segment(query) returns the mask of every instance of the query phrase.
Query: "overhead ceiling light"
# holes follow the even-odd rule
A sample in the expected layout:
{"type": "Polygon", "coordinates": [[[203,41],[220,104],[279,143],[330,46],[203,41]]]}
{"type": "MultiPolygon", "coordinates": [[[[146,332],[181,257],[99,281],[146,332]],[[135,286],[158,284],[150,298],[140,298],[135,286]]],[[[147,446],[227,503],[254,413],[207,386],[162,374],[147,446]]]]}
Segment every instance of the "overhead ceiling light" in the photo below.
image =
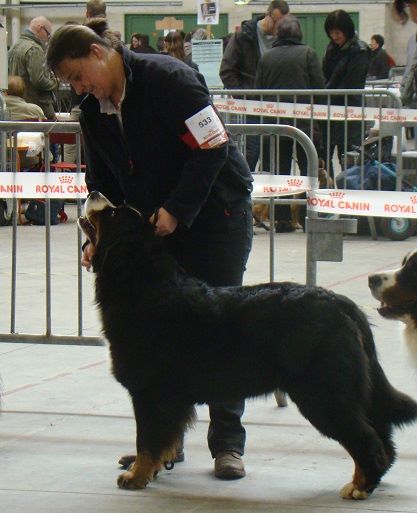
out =
{"type": "Polygon", "coordinates": [[[249,0],[234,0],[234,4],[238,6],[241,6],[246,5],[251,1],[249,0]]]}

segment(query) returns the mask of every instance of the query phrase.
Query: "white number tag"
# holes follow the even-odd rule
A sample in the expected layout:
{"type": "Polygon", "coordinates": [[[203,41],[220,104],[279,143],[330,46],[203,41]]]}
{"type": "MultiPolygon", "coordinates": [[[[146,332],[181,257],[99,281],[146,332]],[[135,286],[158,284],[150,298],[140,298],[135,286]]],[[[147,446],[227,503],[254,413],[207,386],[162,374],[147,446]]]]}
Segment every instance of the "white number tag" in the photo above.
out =
{"type": "Polygon", "coordinates": [[[228,137],[223,124],[211,105],[209,105],[197,113],[186,120],[185,123],[191,133],[199,145],[203,149],[208,149],[217,147],[227,142],[228,137]]]}

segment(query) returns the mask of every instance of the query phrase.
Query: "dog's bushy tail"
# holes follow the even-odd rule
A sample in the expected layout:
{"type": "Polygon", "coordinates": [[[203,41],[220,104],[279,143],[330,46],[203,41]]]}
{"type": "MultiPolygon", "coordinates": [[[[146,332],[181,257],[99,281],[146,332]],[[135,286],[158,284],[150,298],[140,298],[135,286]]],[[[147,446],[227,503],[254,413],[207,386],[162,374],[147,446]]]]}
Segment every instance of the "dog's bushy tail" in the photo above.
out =
{"type": "Polygon", "coordinates": [[[345,311],[355,323],[360,331],[363,345],[366,353],[368,357],[372,382],[371,387],[372,392],[371,403],[372,416],[376,418],[384,416],[386,420],[397,426],[402,426],[417,420],[417,403],[410,397],[394,388],[388,380],[378,360],[372,331],[367,318],[363,312],[352,302],[345,297],[344,306],[345,311]]]}
{"type": "Polygon", "coordinates": [[[371,365],[371,370],[373,378],[373,408],[384,412],[387,419],[393,424],[400,427],[417,420],[417,403],[410,397],[406,394],[399,391],[390,384],[384,372],[379,363],[375,358],[371,365]]]}

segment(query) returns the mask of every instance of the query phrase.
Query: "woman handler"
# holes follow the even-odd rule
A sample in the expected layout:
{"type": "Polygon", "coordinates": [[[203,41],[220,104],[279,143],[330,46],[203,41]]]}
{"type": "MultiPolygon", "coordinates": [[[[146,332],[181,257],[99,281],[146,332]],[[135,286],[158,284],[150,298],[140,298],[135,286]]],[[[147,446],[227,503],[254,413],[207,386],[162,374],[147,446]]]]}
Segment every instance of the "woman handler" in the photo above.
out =
{"type": "MultiPolygon", "coordinates": [[[[69,82],[78,94],[88,94],[80,106],[80,116],[87,166],[86,181],[89,190],[99,190],[116,205],[126,201],[144,214],[154,219],[157,234],[164,237],[176,258],[190,274],[216,286],[241,285],[253,235],[250,194],[252,178],[245,160],[226,131],[213,106],[203,77],[184,63],[169,56],[133,53],[123,47],[107,27],[106,20],[96,18],[85,25],[66,25],[56,31],[50,42],[47,54],[47,64],[63,80],[69,82]]],[[[211,421],[208,436],[209,447],[215,462],[215,477],[230,479],[244,477],[245,471],[241,457],[244,451],[245,431],[240,420],[244,410],[244,401],[231,404],[210,404],[211,421]]],[[[91,256],[91,244],[84,249],[83,262],[88,267],[91,256]]]]}

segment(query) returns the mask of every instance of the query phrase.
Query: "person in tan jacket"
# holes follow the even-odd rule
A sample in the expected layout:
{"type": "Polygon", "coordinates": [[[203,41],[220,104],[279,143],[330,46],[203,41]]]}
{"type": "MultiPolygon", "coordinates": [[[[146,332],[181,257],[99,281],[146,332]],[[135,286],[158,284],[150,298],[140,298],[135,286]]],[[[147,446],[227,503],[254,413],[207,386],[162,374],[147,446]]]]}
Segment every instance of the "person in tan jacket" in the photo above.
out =
{"type": "Polygon", "coordinates": [[[23,79],[18,76],[8,76],[8,88],[5,92],[6,107],[11,121],[36,120],[41,120],[46,119],[43,110],[37,105],[32,103],[26,102],[24,98],[25,86],[23,79]]]}

